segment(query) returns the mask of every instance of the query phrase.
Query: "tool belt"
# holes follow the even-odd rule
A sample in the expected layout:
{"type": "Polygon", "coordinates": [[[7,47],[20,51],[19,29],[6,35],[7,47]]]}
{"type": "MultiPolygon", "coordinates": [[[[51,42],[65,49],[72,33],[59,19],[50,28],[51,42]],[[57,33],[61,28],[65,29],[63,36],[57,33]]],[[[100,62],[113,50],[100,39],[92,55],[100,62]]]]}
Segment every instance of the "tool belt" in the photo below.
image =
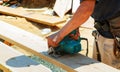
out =
{"type": "Polygon", "coordinates": [[[110,29],[109,25],[107,21],[95,21],[94,25],[95,23],[94,27],[98,30],[109,31],[110,31],[110,29]]]}
{"type": "MultiPolygon", "coordinates": [[[[113,51],[115,56],[117,57],[115,58],[120,58],[120,16],[118,17],[117,17],[113,19],[105,21],[99,22],[100,21],[95,21],[95,25],[93,26],[99,31],[97,32],[102,32],[99,34],[103,34],[102,33],[105,34],[104,32],[106,32],[112,36],[112,39],[114,39],[114,51],[113,51]]],[[[105,35],[103,35],[103,36],[104,36],[105,35]]]]}
{"type": "Polygon", "coordinates": [[[116,58],[120,58],[120,16],[118,17],[117,17],[113,19],[109,20],[110,28],[112,35],[113,33],[114,41],[114,56],[115,54],[116,58]]]}
{"type": "Polygon", "coordinates": [[[119,17],[109,20],[110,28],[111,31],[115,37],[119,37],[120,39],[120,15],[119,17]]]}
{"type": "Polygon", "coordinates": [[[94,25],[95,24],[94,26],[97,30],[99,33],[100,34],[104,37],[109,38],[113,38],[113,36],[111,32],[110,31],[110,27],[108,21],[95,21],[94,25]]]}

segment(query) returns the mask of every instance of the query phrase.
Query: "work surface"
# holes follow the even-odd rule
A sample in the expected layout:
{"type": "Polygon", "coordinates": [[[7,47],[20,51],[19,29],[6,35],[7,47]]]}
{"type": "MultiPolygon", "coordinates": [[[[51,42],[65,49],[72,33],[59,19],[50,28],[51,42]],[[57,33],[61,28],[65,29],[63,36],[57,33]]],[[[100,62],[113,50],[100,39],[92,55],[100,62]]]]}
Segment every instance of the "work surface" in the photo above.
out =
{"type": "Polygon", "coordinates": [[[53,58],[56,60],[68,66],[69,66],[75,70],[79,72],[120,72],[120,70],[117,70],[109,66],[97,61],[85,56],[81,54],[77,54],[73,55],[67,55],[57,58],[53,58]]]}
{"type": "MultiPolygon", "coordinates": [[[[31,52],[36,55],[43,58],[43,59],[47,60],[52,63],[56,65],[64,68],[68,68],[69,67],[72,68],[77,71],[82,72],[80,71],[85,72],[118,72],[120,71],[116,69],[102,63],[96,61],[88,57],[84,56],[80,54],[74,55],[68,55],[57,58],[49,57],[51,56],[47,55],[47,50],[48,50],[47,46],[47,42],[43,39],[40,37],[26,31],[16,27],[4,22],[0,21],[0,36],[1,38],[6,40],[21,47],[22,48],[30,52],[31,52]],[[66,66],[64,66],[65,64],[66,66]],[[66,67],[67,65],[68,67],[66,67]],[[50,58],[52,59],[49,59],[50,58]]],[[[70,71],[69,68],[68,70],[70,71]]]]}

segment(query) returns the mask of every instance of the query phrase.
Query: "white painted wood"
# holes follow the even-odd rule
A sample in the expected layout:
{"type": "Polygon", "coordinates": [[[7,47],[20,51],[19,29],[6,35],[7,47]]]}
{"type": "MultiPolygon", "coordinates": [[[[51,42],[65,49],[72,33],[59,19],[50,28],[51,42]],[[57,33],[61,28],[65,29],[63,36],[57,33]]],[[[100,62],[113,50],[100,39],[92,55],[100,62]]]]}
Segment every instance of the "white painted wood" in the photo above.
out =
{"type": "MultiPolygon", "coordinates": [[[[48,50],[47,45],[47,41],[42,38],[35,35],[31,33],[25,31],[9,24],[4,22],[0,21],[0,36],[1,38],[6,39],[11,42],[11,43],[16,44],[21,46],[21,48],[25,47],[31,49],[35,51],[34,53],[33,51],[34,55],[37,51],[37,53],[41,53],[49,57],[51,56],[48,55],[46,51],[48,50]]],[[[120,72],[120,70],[118,70],[109,66],[94,60],[80,54],[76,54],[78,55],[67,55],[62,57],[56,58],[50,57],[52,58],[55,60],[56,60],[72,68],[77,71],[88,72],[120,72]]],[[[65,69],[66,68],[69,70],[67,67],[64,66],[64,67],[57,63],[58,62],[51,61],[52,63],[57,64],[65,69]]],[[[69,72],[71,72],[70,70],[69,72]]]]}
{"type": "Polygon", "coordinates": [[[12,42],[18,43],[24,46],[28,46],[26,47],[31,48],[36,51],[37,49],[37,52],[43,52],[48,50],[48,48],[47,41],[41,37],[35,35],[22,29],[16,27],[2,21],[0,21],[0,36],[2,37],[3,36],[12,40],[14,40],[12,42]]]}
{"type": "Polygon", "coordinates": [[[64,17],[65,13],[66,13],[71,9],[72,1],[73,0],[56,0],[53,10],[58,14],[58,17],[59,15],[62,19],[64,17]]]}
{"type": "Polygon", "coordinates": [[[13,72],[53,72],[48,68],[46,67],[41,64],[39,64],[28,57],[25,56],[21,53],[10,47],[6,45],[1,42],[0,43],[0,64],[4,65],[6,67],[12,71],[13,72]]]}
{"type": "Polygon", "coordinates": [[[20,47],[21,48],[22,48],[28,51],[29,52],[33,53],[35,55],[40,56],[38,57],[42,58],[47,61],[54,64],[54,65],[58,65],[57,66],[62,68],[68,71],[69,72],[75,72],[75,70],[74,70],[68,66],[65,65],[57,61],[42,54],[43,53],[47,53],[48,49],[48,47],[47,40],[42,38],[43,37],[40,37],[24,30],[16,27],[5,22],[1,21],[0,22],[0,38],[4,39],[20,47]]]}

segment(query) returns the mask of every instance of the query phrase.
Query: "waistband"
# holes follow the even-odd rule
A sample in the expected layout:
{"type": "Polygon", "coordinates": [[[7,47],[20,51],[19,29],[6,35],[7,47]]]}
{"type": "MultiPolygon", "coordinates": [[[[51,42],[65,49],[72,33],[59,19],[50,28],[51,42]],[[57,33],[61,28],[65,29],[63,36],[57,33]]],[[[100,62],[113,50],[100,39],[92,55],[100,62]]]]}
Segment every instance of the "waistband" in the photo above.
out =
{"type": "Polygon", "coordinates": [[[108,38],[112,38],[110,39],[114,38],[111,32],[110,31],[110,27],[108,22],[101,22],[95,21],[95,23],[94,27],[96,28],[100,35],[103,35],[101,36],[108,38]]]}

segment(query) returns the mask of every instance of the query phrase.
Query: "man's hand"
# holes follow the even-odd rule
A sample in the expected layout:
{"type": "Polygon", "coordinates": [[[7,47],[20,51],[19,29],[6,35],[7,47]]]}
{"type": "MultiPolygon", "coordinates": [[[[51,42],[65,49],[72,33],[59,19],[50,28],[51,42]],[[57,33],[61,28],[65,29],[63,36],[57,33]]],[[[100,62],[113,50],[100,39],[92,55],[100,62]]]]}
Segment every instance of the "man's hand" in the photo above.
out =
{"type": "Polygon", "coordinates": [[[54,41],[53,40],[57,34],[56,32],[55,34],[53,34],[47,37],[49,49],[51,47],[57,47],[59,45],[54,41]]]}
{"type": "Polygon", "coordinates": [[[69,35],[72,39],[77,40],[79,39],[80,35],[79,28],[76,29],[76,34],[71,34],[69,35]]]}
{"type": "Polygon", "coordinates": [[[47,37],[49,49],[51,47],[57,47],[57,44],[49,37],[47,37]]]}

